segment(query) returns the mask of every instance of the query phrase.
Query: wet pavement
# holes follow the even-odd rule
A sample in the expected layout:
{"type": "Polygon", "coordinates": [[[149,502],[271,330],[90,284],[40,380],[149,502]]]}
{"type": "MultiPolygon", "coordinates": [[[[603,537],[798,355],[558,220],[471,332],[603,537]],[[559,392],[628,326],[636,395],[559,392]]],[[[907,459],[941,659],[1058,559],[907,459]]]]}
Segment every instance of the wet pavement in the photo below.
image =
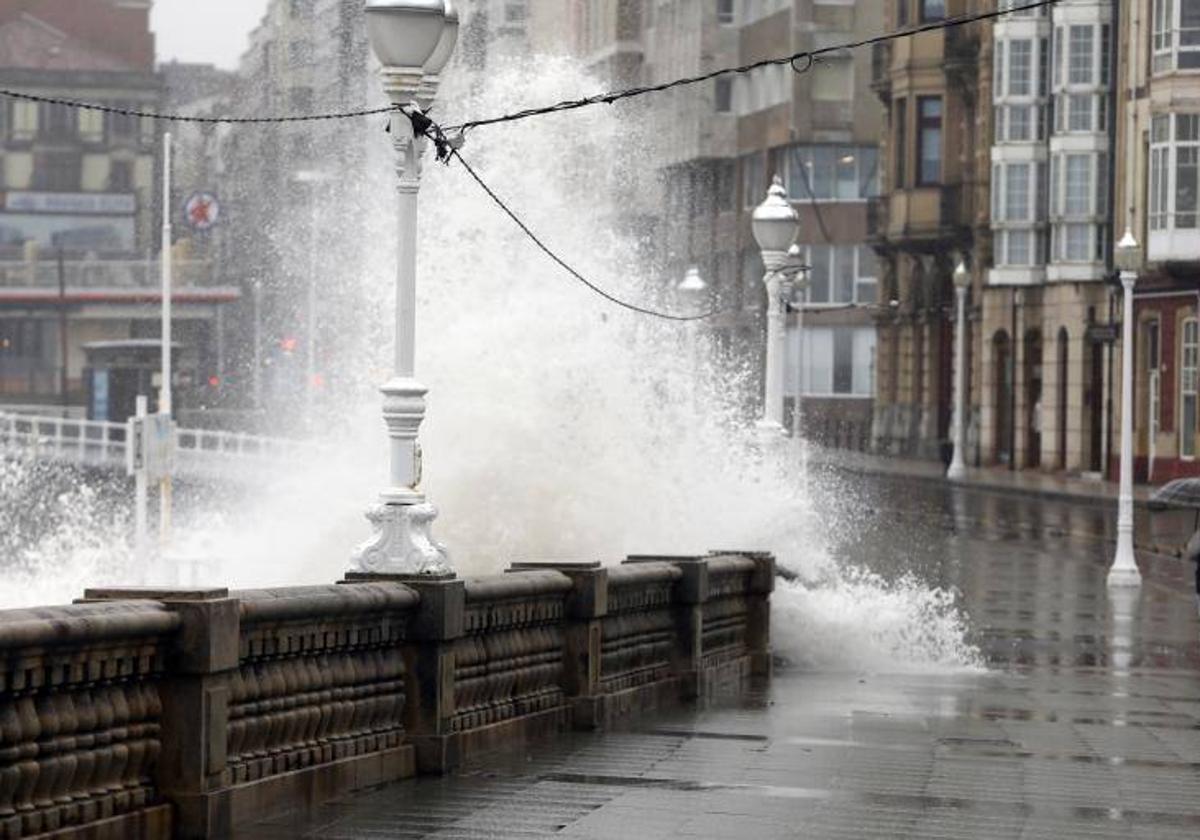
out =
{"type": "Polygon", "coordinates": [[[894,577],[913,570],[932,583],[957,588],[988,670],[968,673],[845,674],[781,671],[768,689],[640,723],[635,731],[576,736],[488,758],[450,778],[407,781],[251,827],[244,836],[276,840],[302,838],[679,838],[1192,838],[1200,837],[1200,624],[1184,564],[1170,557],[1146,558],[1149,578],[1140,591],[1108,593],[1103,583],[1111,552],[1108,507],[1025,499],[964,489],[915,488],[900,480],[877,479],[856,490],[853,516],[861,525],[834,547],[850,558],[875,558],[874,570],[894,577]]]}

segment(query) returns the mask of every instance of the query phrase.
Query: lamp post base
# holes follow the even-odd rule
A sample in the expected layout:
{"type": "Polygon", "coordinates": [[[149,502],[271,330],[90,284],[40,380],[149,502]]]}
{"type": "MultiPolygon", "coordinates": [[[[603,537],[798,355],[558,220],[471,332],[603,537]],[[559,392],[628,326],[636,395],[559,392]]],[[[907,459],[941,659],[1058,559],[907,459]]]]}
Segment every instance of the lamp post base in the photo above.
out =
{"type": "Polygon", "coordinates": [[[1121,534],[1118,539],[1118,544],[1115,561],[1108,574],[1107,585],[1111,587],[1133,587],[1140,586],[1142,582],[1141,574],[1136,564],[1132,542],[1132,538],[1121,534]]]}
{"type": "Polygon", "coordinates": [[[777,421],[768,419],[761,419],[756,422],[755,426],[760,435],[767,437],[783,437],[787,436],[787,430],[783,424],[777,421]]]}
{"type": "Polygon", "coordinates": [[[352,558],[355,569],[360,572],[395,575],[453,575],[446,548],[432,537],[431,529],[438,512],[433,505],[424,502],[416,504],[379,504],[365,514],[376,530],[375,536],[358,547],[352,558]]]}
{"type": "Polygon", "coordinates": [[[961,481],[965,479],[967,471],[964,463],[956,460],[952,462],[947,471],[946,478],[951,481],[961,481]]]}

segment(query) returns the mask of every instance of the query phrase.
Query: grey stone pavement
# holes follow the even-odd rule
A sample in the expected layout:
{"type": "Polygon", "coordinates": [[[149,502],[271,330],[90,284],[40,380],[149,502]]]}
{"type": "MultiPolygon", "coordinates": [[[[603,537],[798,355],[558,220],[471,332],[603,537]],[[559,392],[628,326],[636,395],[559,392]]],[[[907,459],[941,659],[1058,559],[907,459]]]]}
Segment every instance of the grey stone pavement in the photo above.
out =
{"type": "Polygon", "coordinates": [[[988,669],[977,672],[883,674],[801,671],[782,666],[770,687],[637,723],[633,730],[567,738],[481,759],[455,776],[396,784],[250,827],[244,836],[276,840],[304,838],[745,838],[1156,838],[1200,838],[1200,623],[1178,559],[1145,557],[1149,579],[1139,592],[1108,593],[1103,582],[1110,551],[1105,512],[1062,503],[874,479],[855,501],[859,527],[838,548],[853,558],[887,558],[871,565],[883,575],[914,571],[935,584],[957,587],[988,669]]]}

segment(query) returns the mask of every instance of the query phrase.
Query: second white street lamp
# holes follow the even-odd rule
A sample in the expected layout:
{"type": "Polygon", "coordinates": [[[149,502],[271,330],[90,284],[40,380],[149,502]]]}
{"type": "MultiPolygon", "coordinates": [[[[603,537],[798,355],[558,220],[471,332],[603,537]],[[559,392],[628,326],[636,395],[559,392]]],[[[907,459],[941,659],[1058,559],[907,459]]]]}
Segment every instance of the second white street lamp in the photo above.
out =
{"type": "MultiPolygon", "coordinates": [[[[426,575],[453,575],[445,549],[432,537],[431,528],[437,513],[420,488],[422,469],[418,432],[425,415],[427,389],[415,379],[415,340],[417,203],[425,139],[415,135],[411,121],[398,113],[392,118],[391,133],[395,149],[398,180],[398,260],[396,280],[396,340],[394,377],[381,388],[384,398],[383,413],[391,442],[390,486],[381,493],[381,503],[366,514],[378,533],[355,551],[353,559],[358,571],[379,574],[426,575]]],[[[434,80],[449,60],[457,37],[457,19],[446,0],[365,0],[366,27],[373,52],[383,66],[381,72],[385,92],[395,107],[428,109],[436,92],[434,80]]]]}
{"type": "Polygon", "coordinates": [[[971,278],[964,262],[961,258],[953,274],[956,297],[955,381],[955,407],[953,435],[953,457],[947,473],[947,478],[951,480],[962,480],[966,474],[965,453],[968,427],[966,415],[967,409],[966,389],[967,385],[966,366],[966,304],[971,278]]]}
{"type": "Polygon", "coordinates": [[[791,297],[791,284],[784,270],[789,264],[789,250],[799,234],[799,217],[789,201],[781,177],[775,176],[766,198],[754,211],[752,217],[753,234],[760,249],[765,269],[764,282],[767,288],[767,343],[763,417],[759,422],[759,428],[772,433],[785,434],[784,417],[784,399],[787,307],[791,297]]]}
{"type": "Polygon", "coordinates": [[[1133,293],[1142,260],[1142,252],[1131,230],[1127,230],[1115,249],[1115,262],[1118,269],[1124,295],[1122,341],[1121,445],[1119,483],[1119,501],[1116,556],[1108,577],[1108,586],[1136,586],[1141,584],[1141,576],[1136,563],[1134,548],[1133,449],[1133,424],[1134,308],[1133,293]]]}

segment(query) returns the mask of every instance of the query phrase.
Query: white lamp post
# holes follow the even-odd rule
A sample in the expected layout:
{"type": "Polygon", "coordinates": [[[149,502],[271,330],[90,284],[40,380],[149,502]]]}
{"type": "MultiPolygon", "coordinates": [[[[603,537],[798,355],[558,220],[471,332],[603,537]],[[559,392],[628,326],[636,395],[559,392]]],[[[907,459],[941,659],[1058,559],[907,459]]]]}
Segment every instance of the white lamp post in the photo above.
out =
{"type": "Polygon", "coordinates": [[[953,457],[947,473],[947,478],[955,481],[963,479],[966,473],[965,452],[967,435],[966,400],[966,302],[971,278],[964,261],[960,260],[953,274],[957,308],[955,352],[955,422],[953,432],[953,457]]]}
{"type": "Polygon", "coordinates": [[[784,434],[783,401],[785,369],[787,303],[790,298],[791,284],[783,270],[788,265],[788,252],[799,232],[799,218],[789,201],[781,179],[776,175],[763,203],[754,210],[752,217],[753,234],[760,248],[765,269],[764,282],[767,288],[768,307],[767,314],[767,342],[764,411],[758,426],[767,432],[784,434]]]}
{"type": "MultiPolygon", "coordinates": [[[[415,338],[417,203],[425,138],[416,136],[410,121],[398,113],[392,120],[391,132],[397,156],[399,245],[396,284],[396,344],[394,377],[380,389],[384,396],[384,417],[391,442],[391,485],[381,493],[381,503],[366,514],[378,533],[355,551],[353,560],[359,571],[384,574],[453,575],[445,549],[430,534],[437,512],[420,489],[422,468],[418,432],[425,415],[427,389],[415,379],[415,338]]],[[[436,78],[451,56],[457,34],[457,18],[448,21],[447,0],[366,0],[365,9],[368,35],[373,52],[381,62],[384,91],[395,106],[428,108],[436,92],[436,78]]]]}
{"type": "Polygon", "coordinates": [[[1124,294],[1122,352],[1121,445],[1116,557],[1108,577],[1109,586],[1136,586],[1141,584],[1141,576],[1136,564],[1133,536],[1134,526],[1133,493],[1133,360],[1134,316],[1133,293],[1142,260],[1142,252],[1132,232],[1128,229],[1115,249],[1115,262],[1119,272],[1124,294]]]}

